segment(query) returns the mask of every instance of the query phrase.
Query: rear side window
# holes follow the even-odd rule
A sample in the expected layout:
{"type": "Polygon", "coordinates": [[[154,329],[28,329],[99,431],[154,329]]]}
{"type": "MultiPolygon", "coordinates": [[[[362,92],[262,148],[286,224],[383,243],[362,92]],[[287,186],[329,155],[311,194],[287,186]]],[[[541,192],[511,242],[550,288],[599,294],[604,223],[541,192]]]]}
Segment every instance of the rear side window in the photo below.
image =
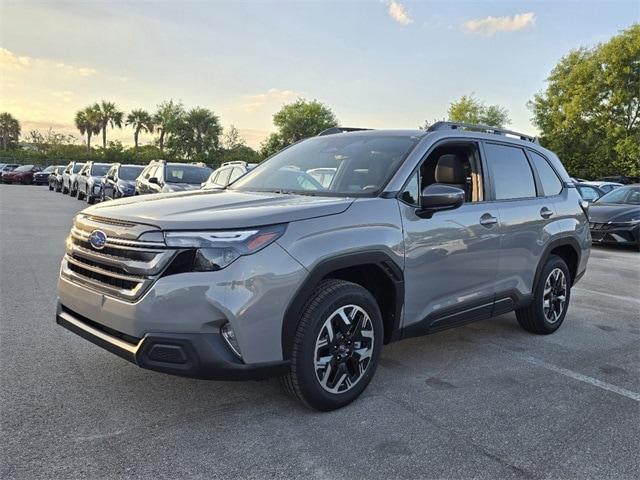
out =
{"type": "Polygon", "coordinates": [[[218,176],[216,181],[218,185],[225,186],[229,183],[230,173],[231,175],[231,169],[227,168],[227,169],[221,171],[218,176]]]}
{"type": "Polygon", "coordinates": [[[533,151],[529,151],[531,157],[536,170],[540,179],[545,196],[550,196],[559,194],[562,190],[563,187],[555,172],[545,158],[533,151]]]}
{"type": "Polygon", "coordinates": [[[229,182],[230,183],[234,181],[243,175],[243,173],[244,173],[242,169],[238,167],[234,167],[232,171],[232,173],[230,177],[229,182]]]}
{"type": "Polygon", "coordinates": [[[536,197],[535,182],[531,168],[524,152],[521,148],[487,143],[485,146],[487,161],[492,178],[494,187],[496,200],[501,200],[536,197]]]}

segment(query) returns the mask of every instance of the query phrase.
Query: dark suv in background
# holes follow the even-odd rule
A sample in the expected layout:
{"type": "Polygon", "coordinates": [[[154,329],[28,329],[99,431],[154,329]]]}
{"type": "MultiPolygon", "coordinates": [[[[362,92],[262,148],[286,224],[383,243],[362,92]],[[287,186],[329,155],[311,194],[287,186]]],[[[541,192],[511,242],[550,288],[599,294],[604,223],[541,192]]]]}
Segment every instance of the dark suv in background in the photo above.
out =
{"type": "Polygon", "coordinates": [[[101,201],[131,196],[135,194],[136,179],[141,174],[145,167],[140,165],[124,165],[120,163],[114,163],[102,180],[101,197],[101,201]]]}
{"type": "Polygon", "coordinates": [[[137,179],[135,194],[138,195],[156,193],[175,192],[200,189],[203,182],[207,180],[212,171],[210,168],[203,164],[173,163],[169,163],[164,160],[151,161],[137,179]]]}
{"type": "Polygon", "coordinates": [[[57,323],[143,368],[196,378],[235,380],[280,376],[286,389],[306,405],[323,411],[339,408],[358,398],[374,375],[384,344],[435,332],[513,311],[522,328],[536,334],[552,334],[564,323],[572,288],[585,272],[591,244],[587,208],[557,156],[529,136],[492,127],[439,122],[424,130],[374,130],[329,134],[303,140],[272,156],[224,190],[207,190],[115,200],[86,209],[75,217],[59,274],[57,323]],[[310,174],[319,170],[335,173],[322,184],[310,174]]]}

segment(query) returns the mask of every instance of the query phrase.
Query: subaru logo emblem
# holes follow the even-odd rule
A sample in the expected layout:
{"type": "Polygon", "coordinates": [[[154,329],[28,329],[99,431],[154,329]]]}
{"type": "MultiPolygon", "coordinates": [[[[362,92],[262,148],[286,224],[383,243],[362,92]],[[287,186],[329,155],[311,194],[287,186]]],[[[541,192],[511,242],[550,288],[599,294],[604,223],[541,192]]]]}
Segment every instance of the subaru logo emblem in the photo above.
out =
{"type": "Polygon", "coordinates": [[[99,230],[94,230],[89,237],[89,242],[92,247],[100,251],[105,245],[107,240],[107,236],[103,231],[99,230]]]}

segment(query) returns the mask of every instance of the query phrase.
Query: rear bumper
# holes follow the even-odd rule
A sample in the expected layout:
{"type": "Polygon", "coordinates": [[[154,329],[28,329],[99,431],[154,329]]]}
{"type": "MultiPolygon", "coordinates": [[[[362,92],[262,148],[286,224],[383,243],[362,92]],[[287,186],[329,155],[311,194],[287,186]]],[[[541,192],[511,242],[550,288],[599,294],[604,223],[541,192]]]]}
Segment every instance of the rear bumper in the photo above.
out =
{"type": "Polygon", "coordinates": [[[284,375],[289,367],[289,361],[282,361],[254,364],[245,364],[232,353],[219,332],[195,333],[147,333],[140,339],[104,327],[70,310],[59,303],[56,315],[56,322],[63,327],[91,342],[143,368],[169,374],[193,378],[212,380],[255,380],[284,375]]]}

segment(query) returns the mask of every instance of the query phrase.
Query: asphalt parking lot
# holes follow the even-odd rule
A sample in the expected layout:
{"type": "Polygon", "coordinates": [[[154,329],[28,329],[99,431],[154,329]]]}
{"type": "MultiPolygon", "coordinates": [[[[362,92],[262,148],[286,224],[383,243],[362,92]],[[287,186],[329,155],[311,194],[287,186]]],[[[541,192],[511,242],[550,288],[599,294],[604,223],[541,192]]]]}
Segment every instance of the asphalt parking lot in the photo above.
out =
{"type": "Polygon", "coordinates": [[[309,412],[284,394],[276,381],[239,383],[190,380],[142,370],[57,326],[54,320],[58,266],[73,215],[87,204],[37,186],[0,185],[0,336],[1,478],[267,478],[282,477],[321,478],[637,478],[640,474],[640,254],[629,250],[594,248],[587,273],[575,289],[564,326],[553,336],[534,336],[519,328],[514,313],[428,337],[412,339],[385,347],[377,375],[361,398],[351,405],[333,413],[309,412]]]}

